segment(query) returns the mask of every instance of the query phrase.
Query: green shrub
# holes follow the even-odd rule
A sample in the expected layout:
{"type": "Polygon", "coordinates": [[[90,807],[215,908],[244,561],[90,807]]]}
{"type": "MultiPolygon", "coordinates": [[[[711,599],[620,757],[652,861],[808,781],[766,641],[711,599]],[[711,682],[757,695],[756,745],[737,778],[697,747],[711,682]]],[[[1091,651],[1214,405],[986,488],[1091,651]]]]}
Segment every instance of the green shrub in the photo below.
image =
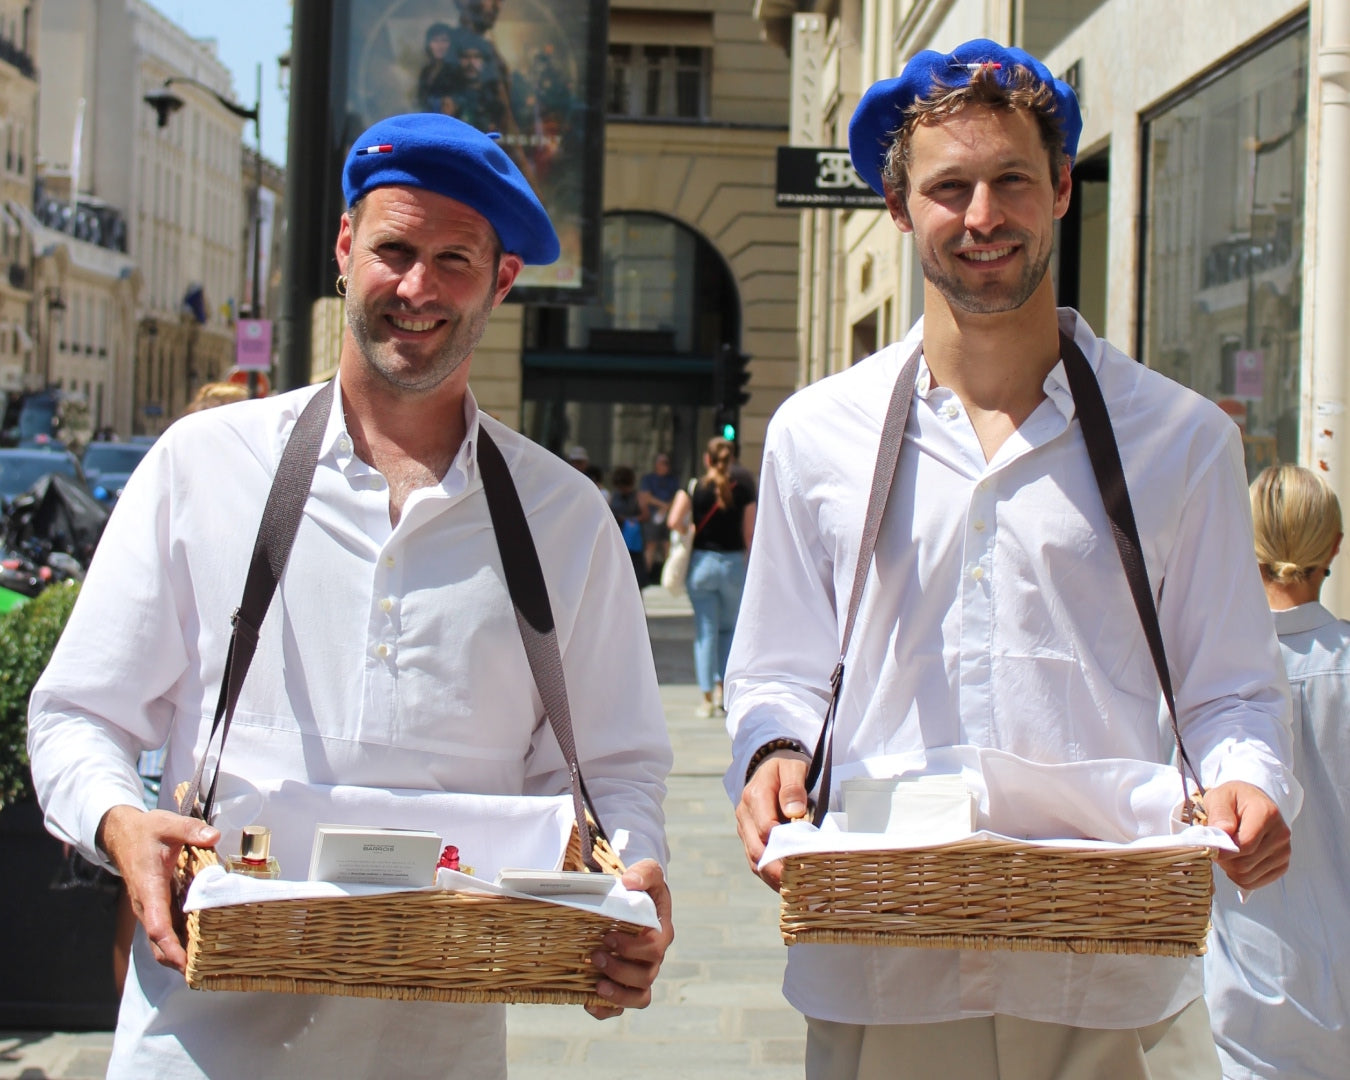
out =
{"type": "Polygon", "coordinates": [[[50,587],[33,600],[0,616],[0,806],[32,797],[31,779],[26,748],[28,700],[33,686],[46,666],[64,627],[78,592],[78,587],[73,584],[50,587]]]}

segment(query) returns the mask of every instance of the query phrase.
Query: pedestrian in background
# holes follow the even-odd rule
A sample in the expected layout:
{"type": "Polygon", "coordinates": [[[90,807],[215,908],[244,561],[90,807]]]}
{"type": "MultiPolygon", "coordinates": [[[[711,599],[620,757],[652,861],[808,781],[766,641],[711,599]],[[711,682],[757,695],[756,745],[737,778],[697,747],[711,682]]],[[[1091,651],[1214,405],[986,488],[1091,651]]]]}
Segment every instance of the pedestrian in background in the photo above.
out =
{"type": "Polygon", "coordinates": [[[644,588],[648,581],[647,571],[644,559],[644,526],[648,515],[638,491],[635,471],[629,466],[620,465],[615,467],[612,473],[613,490],[609,497],[609,505],[618,523],[633,566],[639,588],[644,588]]]}
{"type": "Polygon", "coordinates": [[[746,564],[755,524],[755,491],[735,478],[735,454],[732,442],[718,436],[709,441],[704,457],[706,471],[691,493],[681,490],[674,497],[669,519],[671,529],[685,531],[693,523],[692,551],[686,585],[695,618],[694,656],[697,680],[704,699],[697,710],[698,717],[709,717],[722,708],[722,685],[745,582],[746,564]]]}
{"type": "Polygon", "coordinates": [[[673,500],[681,485],[672,470],[670,456],[664,452],[655,455],[652,472],[643,475],[639,484],[639,493],[647,513],[644,529],[645,538],[644,559],[649,579],[659,582],[663,563],[668,553],[669,533],[667,521],[673,500]]]}
{"type": "Polygon", "coordinates": [[[1295,774],[1304,787],[1304,809],[1292,824],[1293,853],[1289,871],[1277,882],[1242,899],[1234,884],[1217,874],[1210,946],[1205,958],[1206,994],[1224,1076],[1230,1080],[1338,1080],[1350,1070],[1350,749],[1350,623],[1337,619],[1318,600],[1342,540],[1342,518],[1338,499],[1324,479],[1308,469],[1286,464],[1265,469],[1250,486],[1256,554],[1292,689],[1295,774]]]}

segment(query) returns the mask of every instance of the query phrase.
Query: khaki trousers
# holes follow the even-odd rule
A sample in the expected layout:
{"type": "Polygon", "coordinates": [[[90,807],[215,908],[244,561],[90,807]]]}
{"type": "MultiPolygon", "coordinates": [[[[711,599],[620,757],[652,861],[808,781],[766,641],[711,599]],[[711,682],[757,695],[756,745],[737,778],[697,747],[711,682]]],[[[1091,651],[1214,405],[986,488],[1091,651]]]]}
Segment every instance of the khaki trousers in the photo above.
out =
{"type": "Polygon", "coordinates": [[[806,1080],[1219,1080],[1221,1073],[1205,1004],[1201,997],[1173,1016],[1143,1028],[1115,1030],[1083,1028],[997,1016],[924,1024],[863,1026],[807,1018],[806,1080]]]}

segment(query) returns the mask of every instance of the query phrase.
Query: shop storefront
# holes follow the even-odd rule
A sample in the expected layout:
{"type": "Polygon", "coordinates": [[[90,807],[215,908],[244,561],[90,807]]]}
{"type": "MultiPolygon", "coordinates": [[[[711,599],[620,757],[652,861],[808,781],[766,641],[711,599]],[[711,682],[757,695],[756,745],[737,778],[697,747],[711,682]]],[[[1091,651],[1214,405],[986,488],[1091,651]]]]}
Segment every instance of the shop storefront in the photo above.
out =
{"type": "Polygon", "coordinates": [[[1249,475],[1276,461],[1299,461],[1301,422],[1301,336],[1307,151],[1308,31],[1306,17],[1278,28],[1142,115],[1143,188],[1140,243],[1143,252],[1138,337],[1141,360],[1219,403],[1242,429],[1249,475]]]}

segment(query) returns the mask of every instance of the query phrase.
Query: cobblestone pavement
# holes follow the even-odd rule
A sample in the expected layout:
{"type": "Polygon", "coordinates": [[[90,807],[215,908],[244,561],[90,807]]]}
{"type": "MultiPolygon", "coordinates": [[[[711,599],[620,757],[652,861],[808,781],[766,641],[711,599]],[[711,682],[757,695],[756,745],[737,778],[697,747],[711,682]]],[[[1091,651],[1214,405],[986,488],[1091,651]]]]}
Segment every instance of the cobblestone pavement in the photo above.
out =
{"type": "MultiPolygon", "coordinates": [[[[508,1006],[508,1054],[511,1080],[594,1080],[606,1076],[631,1076],[663,1080],[796,1080],[802,1076],[805,1030],[802,1018],[783,1001],[779,990],[786,953],[778,934],[776,897],[749,873],[736,835],[731,809],[720,784],[729,750],[721,719],[696,719],[693,712],[701,699],[693,680],[691,647],[692,627],[687,602],[671,600],[658,587],[646,590],[650,631],[675,758],[666,805],[676,939],[666,959],[651,1008],[598,1023],[577,1007],[508,1006]]],[[[80,1080],[104,1076],[112,1033],[0,1032],[0,1080],[80,1080]]]]}

